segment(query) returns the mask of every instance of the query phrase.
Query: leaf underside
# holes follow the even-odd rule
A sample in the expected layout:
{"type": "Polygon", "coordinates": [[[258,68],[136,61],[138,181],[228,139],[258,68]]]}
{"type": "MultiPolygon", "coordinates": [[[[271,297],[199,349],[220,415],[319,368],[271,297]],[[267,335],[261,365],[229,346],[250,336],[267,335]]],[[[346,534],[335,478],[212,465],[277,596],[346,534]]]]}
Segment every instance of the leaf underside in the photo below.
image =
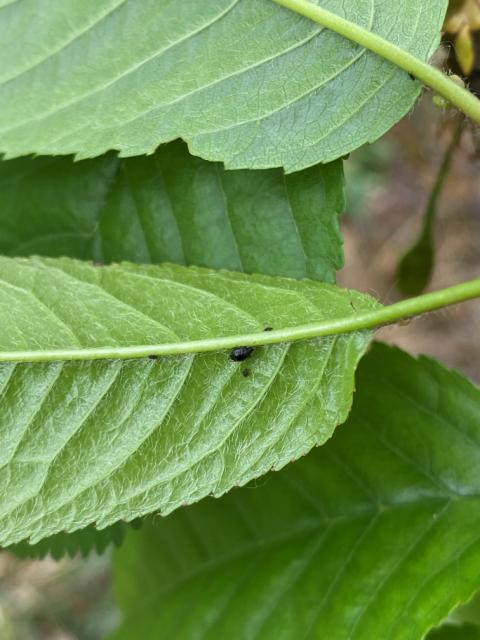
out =
{"type": "Polygon", "coordinates": [[[163,519],[154,518],[138,532],[131,532],[115,557],[115,589],[125,617],[125,625],[113,636],[115,640],[146,639],[207,640],[256,638],[282,640],[325,638],[340,640],[419,640],[460,602],[467,600],[478,587],[480,572],[480,425],[478,421],[480,390],[462,377],[425,358],[416,360],[396,349],[377,344],[359,365],[355,401],[347,422],[327,444],[281,472],[261,479],[255,486],[234,490],[218,501],[206,500],[163,519]]]}
{"type": "MultiPolygon", "coordinates": [[[[413,107],[421,86],[393,64],[330,31],[267,0],[185,0],[180,3],[170,0],[26,0],[9,4],[0,9],[0,45],[3,63],[0,72],[0,151],[11,157],[33,153],[48,155],[75,154],[80,158],[93,157],[115,148],[124,156],[151,154],[159,144],[180,137],[187,141],[193,154],[225,163],[228,168],[264,168],[282,166],[289,172],[341,157],[366,142],[376,140],[413,107]]],[[[386,2],[379,0],[324,0],[322,6],[374,32],[425,60],[436,48],[448,0],[386,2]]]]}
{"type": "Polygon", "coordinates": [[[319,166],[287,176],[279,169],[259,172],[225,171],[221,165],[210,163],[190,155],[183,143],[176,142],[160,148],[152,157],[120,159],[111,154],[97,159],[74,163],[70,158],[25,158],[0,163],[0,253],[17,256],[44,255],[52,257],[65,255],[76,258],[107,262],[126,260],[143,263],[167,262],[299,278],[307,277],[334,283],[336,270],[343,265],[342,239],[339,233],[337,215],[344,207],[342,163],[338,162],[319,166]]]}
{"type": "MultiPolygon", "coordinates": [[[[232,362],[226,352],[149,359],[0,364],[0,544],[4,546],[28,538],[33,542],[62,530],[68,532],[94,523],[101,528],[121,519],[129,520],[153,511],[165,513],[210,494],[219,495],[270,470],[279,468],[329,439],[335,426],[344,421],[351,405],[354,371],[371,338],[368,331],[298,343],[257,348],[246,363],[232,362]]],[[[8,353],[29,350],[158,344],[260,331],[268,325],[279,328],[344,316],[377,307],[376,301],[362,294],[319,283],[166,265],[160,267],[125,264],[101,267],[66,259],[0,259],[0,352],[8,353]]]]}

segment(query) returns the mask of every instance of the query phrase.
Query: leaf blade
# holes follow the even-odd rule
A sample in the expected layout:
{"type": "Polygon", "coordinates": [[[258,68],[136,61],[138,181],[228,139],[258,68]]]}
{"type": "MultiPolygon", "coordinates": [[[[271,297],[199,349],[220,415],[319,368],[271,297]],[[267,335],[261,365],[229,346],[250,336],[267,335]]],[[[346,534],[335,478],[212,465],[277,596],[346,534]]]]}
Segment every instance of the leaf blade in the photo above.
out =
{"type": "MultiPolygon", "coordinates": [[[[421,89],[403,71],[354,44],[267,1],[260,3],[250,0],[212,0],[207,3],[184,3],[181,9],[168,3],[124,3],[57,55],[50,38],[37,46],[51,51],[51,58],[0,87],[0,147],[9,157],[34,152],[49,155],[76,153],[80,157],[93,157],[113,148],[125,155],[141,155],[152,152],[159,144],[182,136],[196,156],[223,161],[228,168],[265,168],[283,165],[289,172],[341,157],[362,144],[378,138],[412,107],[421,89]],[[116,33],[122,33],[124,55],[115,46],[116,33]],[[29,89],[30,105],[21,97],[29,89]]],[[[437,43],[447,4],[442,0],[426,7],[406,1],[392,5],[365,0],[346,9],[340,1],[331,0],[326,7],[346,14],[347,18],[387,37],[425,60],[437,43]]],[[[9,57],[12,66],[22,55],[22,25],[28,16],[29,7],[4,7],[14,46],[9,57]]],[[[70,9],[46,2],[43,21],[59,21],[70,9]]]]}
{"type": "Polygon", "coordinates": [[[478,640],[480,637],[480,626],[470,623],[465,623],[463,624],[446,624],[438,628],[431,631],[427,636],[427,640],[478,640]]]}
{"type": "Polygon", "coordinates": [[[186,640],[201,632],[205,638],[228,637],[297,638],[325,635],[341,640],[363,640],[374,637],[415,640],[444,619],[456,604],[469,599],[478,586],[480,501],[477,468],[479,456],[478,409],[480,393],[469,381],[425,358],[416,361],[402,352],[377,344],[360,364],[354,406],[346,424],[328,444],[254,488],[233,491],[219,501],[208,500],[161,520],[156,518],[137,535],[132,535],[116,555],[116,589],[127,623],[112,637],[127,640],[132,628],[148,637],[175,637],[186,640]]]}
{"type": "MultiPolygon", "coordinates": [[[[223,352],[124,361],[110,360],[0,365],[2,453],[0,463],[2,545],[29,537],[34,541],[62,530],[71,531],[95,522],[99,528],[156,510],[166,512],[211,493],[218,495],[272,468],[278,468],[329,438],[334,427],[345,419],[351,403],[354,370],[370,339],[368,331],[292,344],[279,344],[257,349],[248,362],[249,376],[223,352]]],[[[373,308],[378,304],[363,294],[342,291],[331,285],[174,266],[115,265],[100,268],[68,259],[0,259],[0,305],[2,309],[1,350],[12,349],[150,343],[223,335],[249,328],[260,330],[274,317],[277,325],[353,313],[352,299],[357,310],[373,308]]]]}
{"type": "Polygon", "coordinates": [[[24,541],[7,547],[1,550],[14,554],[19,559],[42,559],[49,556],[58,561],[66,556],[72,557],[79,555],[84,558],[93,553],[102,554],[113,545],[118,546],[122,543],[129,525],[122,522],[118,522],[113,525],[102,530],[98,530],[90,526],[72,533],[61,532],[42,540],[37,545],[31,545],[24,541]]]}
{"type": "Polygon", "coordinates": [[[70,159],[24,159],[0,163],[0,250],[3,254],[17,256],[42,255],[53,257],[64,255],[106,263],[126,260],[143,263],[173,262],[183,264],[301,278],[307,277],[334,283],[336,270],[343,265],[342,239],[339,232],[337,215],[344,207],[342,166],[340,162],[320,166],[287,176],[278,170],[261,172],[225,171],[222,167],[191,156],[183,144],[176,142],[160,148],[152,157],[119,160],[111,155],[93,160],[73,163],[70,159]]]}

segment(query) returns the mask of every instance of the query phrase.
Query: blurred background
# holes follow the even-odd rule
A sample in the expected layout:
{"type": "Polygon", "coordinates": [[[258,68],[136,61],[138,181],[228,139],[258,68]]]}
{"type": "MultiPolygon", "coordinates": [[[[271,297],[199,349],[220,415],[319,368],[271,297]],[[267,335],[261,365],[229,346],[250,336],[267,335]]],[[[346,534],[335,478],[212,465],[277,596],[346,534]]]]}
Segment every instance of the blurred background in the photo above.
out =
{"type": "MultiPolygon", "coordinates": [[[[391,303],[402,298],[398,288],[398,269],[401,258],[415,243],[419,236],[429,195],[445,153],[458,124],[454,116],[438,111],[427,95],[411,116],[405,119],[380,141],[355,153],[345,165],[347,188],[347,212],[342,218],[346,263],[337,280],[341,286],[367,290],[384,303],[391,303]]],[[[426,290],[438,289],[480,276],[480,132],[466,128],[456,149],[438,205],[433,231],[433,271],[426,290]]],[[[480,301],[476,300],[418,318],[404,326],[397,325],[378,330],[377,339],[396,344],[413,354],[425,353],[439,359],[448,366],[456,368],[480,383],[480,301]]]]}
{"type": "MultiPolygon", "coordinates": [[[[452,157],[443,186],[427,253],[433,260],[431,277],[426,289],[436,289],[480,276],[480,133],[464,123],[461,138],[451,145],[459,124],[457,116],[434,105],[431,95],[427,94],[415,110],[381,140],[352,154],[345,166],[347,189],[347,211],[340,219],[345,242],[346,263],[338,278],[339,285],[368,291],[385,304],[400,299],[398,270],[401,258],[419,240],[429,197],[448,148],[452,150],[452,157]]],[[[0,556],[0,640],[99,640],[116,626],[118,618],[110,586],[109,552],[99,556],[93,554],[86,559],[20,561],[4,551],[0,556]]],[[[461,371],[480,384],[480,300],[415,319],[404,326],[396,325],[378,330],[377,339],[396,344],[413,354],[425,353],[461,371]]],[[[442,57],[452,72],[465,77],[471,88],[480,94],[480,2],[476,0],[453,1],[447,21],[442,57]]]]}

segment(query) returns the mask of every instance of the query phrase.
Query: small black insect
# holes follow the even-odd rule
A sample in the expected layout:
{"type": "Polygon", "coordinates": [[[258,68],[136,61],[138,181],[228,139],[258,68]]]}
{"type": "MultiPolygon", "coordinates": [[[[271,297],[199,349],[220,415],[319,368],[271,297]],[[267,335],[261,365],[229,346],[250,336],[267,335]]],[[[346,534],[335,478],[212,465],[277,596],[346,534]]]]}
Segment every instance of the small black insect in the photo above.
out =
{"type": "Polygon", "coordinates": [[[240,362],[246,360],[250,356],[253,351],[253,347],[245,346],[240,346],[242,347],[237,347],[233,349],[230,353],[230,359],[236,362],[240,362]]]}
{"type": "Polygon", "coordinates": [[[245,378],[246,377],[250,376],[251,370],[248,368],[246,368],[242,370],[242,374],[245,378]]]}
{"type": "Polygon", "coordinates": [[[148,358],[152,360],[154,360],[158,359],[158,356],[156,355],[149,355],[148,358]]]}
{"type": "Polygon", "coordinates": [[[264,331],[272,331],[273,329],[274,328],[270,326],[266,326],[264,329],[264,331]]]}

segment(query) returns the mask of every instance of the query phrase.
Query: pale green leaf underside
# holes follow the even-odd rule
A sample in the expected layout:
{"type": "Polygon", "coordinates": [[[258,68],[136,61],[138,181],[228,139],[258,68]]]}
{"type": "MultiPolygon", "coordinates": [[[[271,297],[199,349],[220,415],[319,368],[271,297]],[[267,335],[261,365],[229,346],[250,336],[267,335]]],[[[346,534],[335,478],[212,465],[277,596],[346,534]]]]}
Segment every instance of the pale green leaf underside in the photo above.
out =
{"type": "Polygon", "coordinates": [[[139,532],[130,532],[116,556],[115,585],[127,621],[114,639],[237,640],[419,640],[460,602],[469,599],[480,583],[480,425],[479,421],[480,391],[462,377],[423,357],[417,361],[400,351],[377,344],[359,366],[354,404],[348,420],[328,444],[277,474],[266,477],[254,487],[233,491],[219,501],[207,500],[162,519],[156,518],[139,532]]]}
{"type": "MultiPolygon", "coordinates": [[[[368,141],[374,141],[394,124],[413,106],[421,87],[392,64],[312,22],[265,0],[128,0],[25,0],[3,7],[0,12],[0,46],[3,62],[0,74],[0,150],[10,157],[32,153],[50,155],[74,153],[84,159],[115,148],[123,155],[140,155],[153,152],[160,143],[183,137],[194,154],[208,159],[223,161],[228,168],[261,168],[281,166],[293,171],[341,157],[368,141]]],[[[437,45],[447,0],[385,2],[380,0],[323,0],[322,6],[384,37],[425,60],[437,45]]]]}
{"type": "MultiPolygon", "coordinates": [[[[100,528],[123,518],[128,519],[153,511],[168,512],[185,503],[193,502],[209,494],[218,495],[273,468],[277,469],[329,438],[335,426],[345,420],[351,404],[354,370],[370,339],[369,331],[299,343],[258,348],[245,364],[232,362],[227,352],[123,361],[113,360],[0,365],[0,544],[5,545],[30,536],[33,541],[61,530],[73,530],[95,522],[100,528]],[[246,365],[251,375],[241,375],[246,365]]],[[[260,331],[268,325],[279,328],[350,315],[376,307],[377,302],[365,295],[321,283],[174,266],[138,266],[126,263],[102,268],[67,259],[0,259],[0,352],[89,347],[164,344],[260,331]]]]}
{"type": "Polygon", "coordinates": [[[19,159],[0,163],[0,253],[14,256],[25,255],[67,256],[106,262],[126,260],[143,263],[168,262],[300,278],[306,277],[334,283],[336,270],[343,265],[342,242],[338,228],[337,214],[344,208],[342,162],[318,166],[287,176],[279,169],[255,172],[225,171],[221,165],[207,162],[189,154],[184,144],[177,142],[162,147],[151,157],[120,159],[111,154],[97,159],[74,163],[70,158],[19,159]]]}

